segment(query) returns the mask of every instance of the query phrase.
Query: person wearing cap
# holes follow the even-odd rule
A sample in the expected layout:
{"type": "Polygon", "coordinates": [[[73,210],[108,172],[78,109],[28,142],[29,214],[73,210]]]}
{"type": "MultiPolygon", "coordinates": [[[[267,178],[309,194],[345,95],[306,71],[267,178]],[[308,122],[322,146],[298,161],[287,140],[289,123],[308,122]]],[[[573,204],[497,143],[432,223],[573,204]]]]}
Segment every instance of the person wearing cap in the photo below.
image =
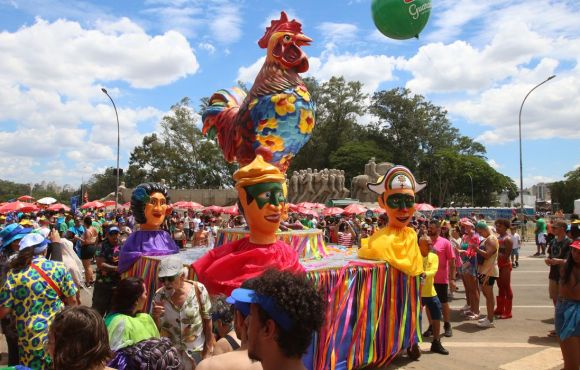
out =
{"type": "Polygon", "coordinates": [[[290,246],[277,238],[276,233],[280,225],[283,210],[286,206],[285,185],[285,175],[276,167],[264,161],[261,155],[257,155],[252,162],[236,171],[233,176],[238,194],[239,209],[243,214],[249,227],[249,236],[221,246],[208,252],[200,259],[194,262],[192,266],[200,282],[204,284],[212,295],[222,294],[229,295],[232,290],[240,286],[243,281],[259,275],[268,268],[298,272],[304,272],[304,268],[300,264],[297,252],[290,246]]]}
{"type": "Polygon", "coordinates": [[[10,264],[10,269],[5,282],[0,291],[0,319],[11,313],[14,315],[18,330],[19,364],[36,369],[49,369],[50,365],[43,344],[47,337],[48,329],[55,315],[66,305],[72,305],[76,303],[74,298],[77,290],[71,276],[62,262],[51,261],[44,258],[49,241],[39,234],[31,233],[21,238],[18,255],[10,264]]]}
{"type": "Polygon", "coordinates": [[[466,299],[466,305],[462,308],[462,312],[469,320],[479,319],[479,300],[480,296],[477,278],[477,268],[478,266],[477,255],[474,249],[469,247],[471,245],[477,248],[480,242],[480,237],[475,231],[474,225],[469,218],[462,218],[458,221],[463,234],[459,249],[459,253],[461,260],[461,265],[459,269],[465,289],[466,299]]]}
{"type": "MultiPolygon", "coordinates": [[[[18,224],[14,223],[7,226],[0,231],[1,248],[0,257],[0,284],[4,286],[9,268],[9,264],[16,256],[18,252],[20,240],[33,230],[29,228],[25,228],[18,224]]],[[[16,328],[16,324],[13,315],[6,315],[0,322],[4,334],[6,339],[8,350],[8,365],[17,365],[19,360],[18,347],[18,334],[16,328]]]]}
{"type": "Polygon", "coordinates": [[[288,271],[268,270],[253,280],[253,289],[238,288],[232,291],[231,297],[235,300],[235,306],[248,312],[247,325],[248,355],[251,360],[259,361],[264,370],[284,370],[304,369],[302,358],[310,344],[314,333],[319,331],[324,321],[325,309],[325,301],[312,282],[302,274],[294,274],[288,271]]]}
{"type": "Polygon", "coordinates": [[[570,252],[564,265],[560,267],[559,297],[556,307],[555,324],[556,332],[558,336],[563,357],[565,370],[580,369],[580,290],[578,287],[580,284],[580,239],[576,239],[570,245],[570,252]]]}
{"type": "MultiPolygon", "coordinates": [[[[220,342],[219,340],[214,351],[214,356],[203,360],[196,368],[196,370],[261,370],[262,366],[259,362],[255,362],[250,359],[248,355],[247,317],[249,313],[249,305],[244,302],[237,302],[232,296],[225,298],[225,303],[230,307],[233,315],[233,325],[235,333],[240,343],[238,348],[224,353],[216,353],[220,342]]],[[[256,279],[250,279],[242,283],[241,288],[246,289],[254,289],[253,281],[256,279]]],[[[214,321],[219,320],[214,317],[214,321]]]]}
{"type": "Polygon", "coordinates": [[[234,328],[234,308],[231,304],[227,302],[227,297],[222,294],[212,298],[212,310],[211,314],[212,318],[214,335],[217,339],[213,352],[213,356],[233,351],[240,347],[240,339],[236,336],[234,328]]]}
{"type": "Polygon", "coordinates": [[[483,328],[495,328],[494,319],[495,298],[493,291],[493,286],[499,275],[498,261],[499,247],[499,243],[497,237],[491,233],[489,227],[485,221],[478,221],[475,228],[482,239],[478,247],[472,244],[468,247],[477,254],[478,261],[483,261],[480,263],[478,262],[478,280],[483,294],[486,300],[487,317],[479,318],[477,326],[483,328]]]}
{"type": "Polygon", "coordinates": [[[118,267],[119,255],[121,246],[119,242],[120,230],[117,226],[112,226],[107,229],[106,238],[96,252],[96,258],[97,270],[95,283],[92,300],[92,308],[96,309],[103,317],[110,311],[112,292],[117,285],[121,278],[120,273],[117,271],[118,267]]]}
{"type": "Polygon", "coordinates": [[[132,193],[131,202],[131,209],[135,217],[136,222],[140,224],[140,228],[138,231],[131,233],[124,243],[119,255],[119,261],[118,270],[122,273],[130,269],[133,264],[142,256],[154,256],[175,254],[179,253],[179,248],[175,243],[168,232],[161,229],[167,215],[170,214],[171,210],[167,203],[168,199],[168,189],[163,183],[145,183],[137,186],[132,193]]]}
{"type": "Polygon", "coordinates": [[[388,217],[388,225],[374,234],[368,239],[368,243],[363,243],[357,254],[360,258],[386,261],[393,267],[410,276],[419,276],[423,271],[423,266],[421,254],[417,242],[417,233],[408,226],[415,211],[415,193],[421,191],[426,184],[418,184],[409,169],[403,166],[394,166],[384,175],[379,183],[367,185],[369,189],[378,195],[379,206],[385,210],[388,217]]]}
{"type": "Polygon", "coordinates": [[[202,283],[187,279],[188,269],[184,265],[182,260],[176,256],[171,256],[162,259],[159,264],[158,277],[163,286],[156,291],[153,299],[152,316],[162,336],[168,337],[179,352],[185,370],[191,370],[204,358],[211,356],[215,342],[212,331],[211,307],[212,307],[208,292],[202,283]]]}

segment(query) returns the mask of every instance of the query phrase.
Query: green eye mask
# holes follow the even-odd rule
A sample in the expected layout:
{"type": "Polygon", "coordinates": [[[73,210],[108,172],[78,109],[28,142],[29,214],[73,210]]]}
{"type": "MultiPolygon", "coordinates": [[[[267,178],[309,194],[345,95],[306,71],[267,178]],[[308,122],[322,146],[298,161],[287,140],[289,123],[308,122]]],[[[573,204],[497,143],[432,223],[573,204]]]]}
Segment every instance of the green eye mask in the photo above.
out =
{"type": "Polygon", "coordinates": [[[386,203],[388,207],[394,209],[400,209],[411,208],[415,204],[415,200],[413,196],[407,194],[403,194],[397,193],[399,194],[392,194],[386,198],[386,203]]]}
{"type": "Polygon", "coordinates": [[[277,207],[280,203],[284,203],[286,200],[283,193],[282,183],[274,182],[268,183],[260,183],[244,187],[248,195],[248,205],[254,198],[256,201],[259,209],[261,209],[267,204],[271,204],[277,207]]]}

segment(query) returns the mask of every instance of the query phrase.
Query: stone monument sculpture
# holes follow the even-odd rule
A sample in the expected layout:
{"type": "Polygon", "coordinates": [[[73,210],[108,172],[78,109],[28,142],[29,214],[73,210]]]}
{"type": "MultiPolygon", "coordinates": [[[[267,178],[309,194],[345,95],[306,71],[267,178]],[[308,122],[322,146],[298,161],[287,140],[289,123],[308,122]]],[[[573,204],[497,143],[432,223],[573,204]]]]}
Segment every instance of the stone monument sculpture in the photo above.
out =
{"type": "Polygon", "coordinates": [[[319,170],[305,169],[307,170],[294,171],[288,181],[288,198],[291,203],[309,202],[324,203],[332,199],[339,199],[348,197],[350,190],[345,188],[345,176],[343,170],[333,169],[325,169],[319,170]]]}
{"type": "Polygon", "coordinates": [[[356,176],[352,179],[351,186],[351,196],[353,199],[357,199],[362,202],[376,202],[376,194],[373,194],[367,187],[367,183],[376,183],[381,173],[385,173],[395,165],[393,163],[387,162],[376,163],[374,157],[372,157],[367,164],[365,164],[364,174],[356,176]]]}

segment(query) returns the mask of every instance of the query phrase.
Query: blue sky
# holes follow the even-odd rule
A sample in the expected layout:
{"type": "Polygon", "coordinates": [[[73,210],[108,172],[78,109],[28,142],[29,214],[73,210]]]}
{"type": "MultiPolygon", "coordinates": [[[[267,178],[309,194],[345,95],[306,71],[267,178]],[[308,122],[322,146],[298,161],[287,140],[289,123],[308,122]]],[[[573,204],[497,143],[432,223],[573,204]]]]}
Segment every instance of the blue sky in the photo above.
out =
{"type": "MultiPolygon", "coordinates": [[[[420,38],[403,41],[390,40],[375,31],[370,12],[370,0],[320,1],[252,1],[206,0],[82,1],[0,0],[0,178],[23,182],[55,181],[60,184],[78,185],[82,178],[116,163],[116,122],[109,102],[99,89],[105,86],[118,104],[121,127],[121,165],[126,167],[131,149],[140,143],[143,136],[152,132],[171,105],[188,95],[196,106],[199,99],[240,80],[252,83],[265,52],[256,45],[267,24],[283,10],[303,24],[303,31],[315,41],[304,49],[310,58],[310,75],[324,81],[336,74],[365,83],[366,92],[403,86],[446,108],[459,131],[486,144],[489,163],[519,183],[518,112],[522,99],[532,87],[554,73],[558,76],[531,94],[523,111],[524,185],[561,179],[564,173],[580,165],[580,125],[580,6],[576,0],[506,0],[434,0],[431,17],[420,38]]],[[[360,122],[371,122],[374,117],[364,116],[360,122]]]]}

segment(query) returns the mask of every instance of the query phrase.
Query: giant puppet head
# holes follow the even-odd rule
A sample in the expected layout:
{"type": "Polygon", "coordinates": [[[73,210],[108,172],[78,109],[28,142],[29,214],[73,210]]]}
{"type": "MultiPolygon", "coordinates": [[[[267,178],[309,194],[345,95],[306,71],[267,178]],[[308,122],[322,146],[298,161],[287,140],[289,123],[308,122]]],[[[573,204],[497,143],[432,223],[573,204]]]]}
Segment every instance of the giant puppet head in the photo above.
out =
{"type": "Polygon", "coordinates": [[[402,228],[407,226],[413,217],[415,210],[415,194],[424,188],[427,184],[418,184],[410,170],[401,165],[390,168],[384,176],[380,178],[378,183],[374,184],[370,183],[367,185],[369,189],[379,195],[378,200],[380,207],[384,209],[389,217],[388,226],[396,228],[402,228]]]}
{"type": "Polygon", "coordinates": [[[285,187],[285,176],[278,168],[266,162],[261,155],[257,155],[255,159],[249,164],[241,168],[234,173],[233,177],[236,182],[235,186],[238,192],[238,196],[240,209],[243,213],[250,230],[250,242],[257,244],[273,244],[276,240],[276,233],[281,222],[286,204],[285,187]]]}
{"type": "Polygon", "coordinates": [[[137,186],[132,193],[131,202],[131,209],[135,217],[135,221],[141,225],[140,230],[159,230],[166,217],[171,211],[167,204],[168,198],[168,189],[164,184],[158,183],[145,183],[137,186]]]}

